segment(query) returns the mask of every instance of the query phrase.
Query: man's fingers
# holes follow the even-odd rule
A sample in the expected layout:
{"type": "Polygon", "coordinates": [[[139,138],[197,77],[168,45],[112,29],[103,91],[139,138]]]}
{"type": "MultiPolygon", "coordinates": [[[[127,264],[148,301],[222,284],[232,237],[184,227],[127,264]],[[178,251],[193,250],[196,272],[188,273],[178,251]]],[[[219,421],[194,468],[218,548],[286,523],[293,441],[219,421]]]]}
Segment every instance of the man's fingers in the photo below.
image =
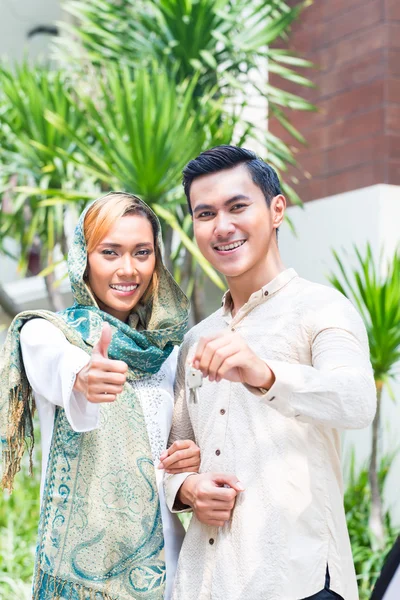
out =
{"type": "Polygon", "coordinates": [[[228,486],[233,489],[237,492],[243,492],[245,489],[242,483],[237,479],[236,475],[224,474],[213,474],[213,480],[216,485],[217,486],[222,488],[221,491],[224,489],[226,490],[227,488],[222,486],[228,486]]]}
{"type": "Polygon", "coordinates": [[[219,365],[224,360],[226,356],[230,354],[230,348],[232,344],[232,341],[230,337],[224,336],[208,343],[205,347],[201,356],[198,369],[202,371],[203,375],[209,377],[212,381],[214,372],[211,372],[210,366],[215,359],[219,365]]]}
{"type": "Polygon", "coordinates": [[[225,356],[223,362],[222,360],[215,375],[215,380],[218,382],[225,377],[227,373],[236,367],[240,375],[240,366],[242,365],[241,354],[241,349],[237,349],[236,352],[232,353],[228,356],[225,356]]]}
{"type": "Polygon", "coordinates": [[[112,331],[110,325],[107,323],[103,323],[102,328],[100,339],[97,343],[93,348],[92,354],[99,354],[104,358],[108,358],[108,348],[111,342],[112,336],[112,331]]]}
{"type": "Polygon", "coordinates": [[[226,332],[219,332],[211,336],[205,337],[201,337],[197,345],[194,357],[192,363],[194,368],[199,369],[200,361],[204,351],[205,347],[210,343],[217,339],[226,337],[227,336],[226,332]]]}

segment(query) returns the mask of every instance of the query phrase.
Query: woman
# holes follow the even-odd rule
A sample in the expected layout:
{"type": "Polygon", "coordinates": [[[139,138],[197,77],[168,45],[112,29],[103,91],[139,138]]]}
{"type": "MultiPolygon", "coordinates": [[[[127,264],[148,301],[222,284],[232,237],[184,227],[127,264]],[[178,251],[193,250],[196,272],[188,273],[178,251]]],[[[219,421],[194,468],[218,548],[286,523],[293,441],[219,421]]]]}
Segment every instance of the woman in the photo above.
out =
{"type": "MultiPolygon", "coordinates": [[[[136,599],[161,600],[169,595],[182,537],[181,525],[165,508],[161,483],[162,471],[154,468],[166,447],[172,415],[173,401],[172,391],[176,355],[172,348],[181,342],[187,324],[188,301],[162,263],[159,223],[152,211],[136,197],[123,193],[111,193],[95,202],[81,215],[67,261],[75,304],[59,314],[44,311],[26,312],[17,316],[10,328],[4,348],[1,375],[2,432],[4,468],[3,486],[11,489],[27,441],[33,446],[32,416],[36,404],[40,421],[43,451],[41,512],[33,591],[34,600],[71,599],[75,600],[136,599]]],[[[183,450],[173,465],[174,473],[183,467],[198,471],[200,451],[191,441],[181,443],[183,450]]]]}

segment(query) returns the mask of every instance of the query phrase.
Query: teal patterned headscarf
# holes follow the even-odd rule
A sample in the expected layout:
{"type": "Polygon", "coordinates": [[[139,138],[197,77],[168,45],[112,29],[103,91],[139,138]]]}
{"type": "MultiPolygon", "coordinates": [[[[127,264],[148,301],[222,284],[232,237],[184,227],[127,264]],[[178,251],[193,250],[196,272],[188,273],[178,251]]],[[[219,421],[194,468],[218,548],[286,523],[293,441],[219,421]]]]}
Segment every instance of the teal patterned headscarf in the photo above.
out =
{"type": "MultiPolygon", "coordinates": [[[[85,211],[77,225],[68,260],[69,275],[75,303],[71,307],[57,314],[46,311],[23,312],[15,318],[9,330],[2,354],[0,366],[0,419],[3,461],[3,486],[11,489],[27,442],[32,449],[34,400],[24,369],[20,346],[20,331],[28,319],[43,317],[58,327],[70,342],[90,354],[100,337],[104,320],[110,324],[113,333],[108,352],[109,358],[125,361],[129,366],[127,380],[122,392],[114,403],[101,405],[101,424],[97,430],[79,434],[70,427],[63,409],[57,407],[41,511],[33,591],[33,600],[133,600],[163,600],[165,580],[164,544],[160,509],[150,445],[140,401],[136,389],[136,380],[156,374],[175,346],[181,342],[187,325],[189,303],[160,259],[156,266],[158,284],[148,302],[135,308],[126,324],[99,309],[84,277],[87,264],[87,253],[83,230],[85,211]]],[[[160,235],[156,243],[158,257],[162,255],[160,235]]]]}

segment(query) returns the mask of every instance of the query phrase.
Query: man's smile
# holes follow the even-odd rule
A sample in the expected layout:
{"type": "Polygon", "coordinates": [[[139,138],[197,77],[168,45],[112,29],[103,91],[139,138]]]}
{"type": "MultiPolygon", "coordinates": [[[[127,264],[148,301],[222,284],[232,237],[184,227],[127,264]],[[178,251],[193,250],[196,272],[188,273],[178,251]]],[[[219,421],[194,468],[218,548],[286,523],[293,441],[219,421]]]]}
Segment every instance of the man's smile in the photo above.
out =
{"type": "Polygon", "coordinates": [[[213,249],[220,253],[224,253],[224,254],[233,252],[239,248],[244,245],[244,243],[248,240],[242,239],[244,240],[236,240],[232,242],[224,244],[214,245],[213,249]]]}

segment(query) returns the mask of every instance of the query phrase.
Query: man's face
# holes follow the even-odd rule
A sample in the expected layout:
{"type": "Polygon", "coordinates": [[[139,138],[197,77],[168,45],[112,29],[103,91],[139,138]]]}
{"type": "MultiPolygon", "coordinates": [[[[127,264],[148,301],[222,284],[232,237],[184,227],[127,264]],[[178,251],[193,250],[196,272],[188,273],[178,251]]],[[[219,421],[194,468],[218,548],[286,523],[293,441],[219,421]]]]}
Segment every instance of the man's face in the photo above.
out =
{"type": "Polygon", "coordinates": [[[216,269],[228,278],[241,276],[252,271],[256,272],[264,267],[271,242],[277,240],[275,231],[284,216],[276,218],[274,203],[268,208],[263,192],[252,180],[249,172],[243,164],[234,168],[199,177],[191,185],[190,196],[193,213],[194,233],[198,246],[202,253],[216,269]]]}

